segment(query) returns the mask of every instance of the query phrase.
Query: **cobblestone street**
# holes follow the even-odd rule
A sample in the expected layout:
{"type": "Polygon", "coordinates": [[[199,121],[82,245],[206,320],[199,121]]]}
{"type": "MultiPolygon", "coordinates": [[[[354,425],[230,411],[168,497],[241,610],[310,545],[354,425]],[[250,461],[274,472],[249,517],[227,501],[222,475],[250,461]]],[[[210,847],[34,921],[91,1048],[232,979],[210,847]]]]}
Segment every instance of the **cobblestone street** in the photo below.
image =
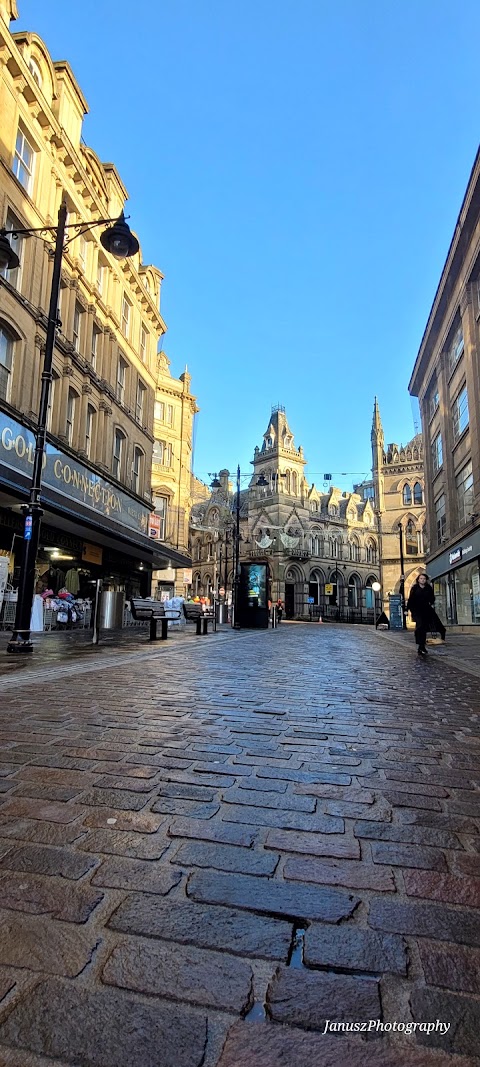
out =
{"type": "Polygon", "coordinates": [[[480,705],[479,678],[454,668],[452,650],[432,648],[426,663],[416,660],[412,635],[395,641],[366,627],[283,625],[274,631],[231,633],[131,647],[5,670],[0,678],[0,1067],[274,1067],[471,1067],[480,1065],[480,705]],[[339,1024],[371,1022],[370,1032],[340,1032],[339,1024]]]}

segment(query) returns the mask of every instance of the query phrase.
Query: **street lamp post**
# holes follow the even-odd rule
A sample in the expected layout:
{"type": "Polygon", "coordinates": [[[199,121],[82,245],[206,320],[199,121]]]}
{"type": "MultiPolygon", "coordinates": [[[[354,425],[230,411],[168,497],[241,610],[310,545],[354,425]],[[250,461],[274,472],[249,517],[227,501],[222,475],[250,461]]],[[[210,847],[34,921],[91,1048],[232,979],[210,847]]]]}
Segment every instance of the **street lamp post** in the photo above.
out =
{"type": "Polygon", "coordinates": [[[374,593],[374,607],[375,625],[376,629],[378,625],[378,605],[377,596],[381,589],[381,585],[379,581],[374,581],[371,587],[374,593]]]}
{"type": "Polygon", "coordinates": [[[400,583],[399,590],[401,598],[402,618],[403,629],[406,629],[406,618],[405,595],[405,580],[404,567],[403,544],[403,531],[402,524],[399,522],[399,538],[400,560],[400,568],[401,572],[400,577],[400,583]]]}
{"type": "MultiPolygon", "coordinates": [[[[139,249],[138,241],[131,232],[122,213],[119,219],[103,219],[67,225],[67,204],[63,200],[58,213],[57,226],[15,229],[9,236],[56,234],[49,306],[38,420],[35,432],[35,450],[29,500],[25,513],[22,558],[14,627],[12,637],[7,646],[7,653],[32,653],[33,645],[30,639],[32,606],[35,582],[35,570],[40,534],[41,518],[43,511],[40,501],[49,404],[51,388],[55,334],[58,324],[58,304],[60,287],[62,258],[65,245],[65,231],[70,228],[75,228],[77,237],[98,225],[114,223],[101,236],[100,240],[104,248],[119,260],[135,254],[139,249]]],[[[9,243],[6,229],[1,229],[0,234],[0,269],[12,270],[19,266],[19,260],[9,243]]]]}
{"type": "Polygon", "coordinates": [[[234,577],[233,600],[233,625],[235,629],[240,629],[240,623],[238,618],[240,585],[240,465],[237,466],[236,490],[235,521],[234,554],[234,577]]]}

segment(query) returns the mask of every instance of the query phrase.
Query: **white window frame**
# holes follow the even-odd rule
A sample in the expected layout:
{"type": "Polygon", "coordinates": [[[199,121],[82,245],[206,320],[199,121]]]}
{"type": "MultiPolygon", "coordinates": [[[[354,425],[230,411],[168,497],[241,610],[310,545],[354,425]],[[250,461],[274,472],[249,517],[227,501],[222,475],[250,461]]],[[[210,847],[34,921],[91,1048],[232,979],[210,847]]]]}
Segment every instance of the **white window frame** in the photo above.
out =
{"type": "Polygon", "coordinates": [[[112,464],[112,474],[118,481],[122,480],[123,456],[126,439],[125,433],[120,428],[116,428],[114,434],[112,464]]]}
{"type": "MultiPolygon", "coordinates": [[[[10,242],[13,250],[19,258],[19,266],[13,270],[10,270],[6,267],[0,271],[0,275],[8,281],[11,286],[15,288],[18,292],[21,292],[22,271],[23,261],[23,255],[25,244],[25,240],[23,236],[19,235],[20,236],[10,242]]],[[[21,230],[22,224],[12,211],[8,208],[4,226],[7,233],[15,233],[17,228],[21,230]]]]}
{"type": "Polygon", "coordinates": [[[135,416],[138,423],[143,426],[144,424],[147,388],[143,381],[139,378],[137,383],[136,402],[135,416]]]}
{"type": "Polygon", "coordinates": [[[97,370],[98,359],[99,353],[98,349],[99,339],[102,333],[101,329],[93,323],[92,331],[91,354],[91,365],[93,370],[97,370]]]}
{"type": "Polygon", "coordinates": [[[130,338],[131,322],[132,305],[124,293],[122,300],[121,330],[123,335],[127,340],[130,338]]]}
{"type": "Polygon", "coordinates": [[[116,397],[118,402],[123,405],[125,404],[126,380],[127,369],[129,365],[122,355],[119,354],[117,366],[116,397]]]}
{"type": "Polygon", "coordinates": [[[140,330],[140,357],[143,363],[146,363],[148,358],[148,348],[149,334],[146,328],[142,322],[140,330]]]}
{"type": "Polygon", "coordinates": [[[157,421],[161,422],[165,422],[165,405],[164,401],[160,401],[156,400],[154,408],[154,416],[157,421]]]}
{"type": "Polygon", "coordinates": [[[87,458],[91,458],[94,441],[94,422],[96,414],[96,410],[91,404],[87,404],[85,438],[85,450],[87,458]]]}
{"type": "Polygon", "coordinates": [[[73,447],[75,428],[76,409],[78,398],[78,394],[70,387],[68,391],[66,417],[66,439],[69,446],[73,447]]]}
{"type": "Polygon", "coordinates": [[[0,390],[0,397],[7,402],[10,400],[15,351],[15,337],[4,323],[0,322],[0,336],[2,340],[0,348],[0,368],[1,372],[0,381],[0,387],[2,383],[2,378],[5,383],[5,390],[3,396],[3,389],[0,390]]]}
{"type": "Polygon", "coordinates": [[[81,336],[81,332],[83,309],[77,300],[75,303],[73,321],[73,328],[72,332],[73,336],[73,345],[76,352],[80,354],[81,336]]]}
{"type": "Polygon", "coordinates": [[[173,426],[174,413],[174,409],[172,404],[166,404],[166,416],[165,420],[167,425],[173,426]]]}
{"type": "Polygon", "coordinates": [[[36,151],[20,124],[17,131],[12,170],[17,179],[25,190],[31,197],[33,187],[36,157],[36,151]]]}

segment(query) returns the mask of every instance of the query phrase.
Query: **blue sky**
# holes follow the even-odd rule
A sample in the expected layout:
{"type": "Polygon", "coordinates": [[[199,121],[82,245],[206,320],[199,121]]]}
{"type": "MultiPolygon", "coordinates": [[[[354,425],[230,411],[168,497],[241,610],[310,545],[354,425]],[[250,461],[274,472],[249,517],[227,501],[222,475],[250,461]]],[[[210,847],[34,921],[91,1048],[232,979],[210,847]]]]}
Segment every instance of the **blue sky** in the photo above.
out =
{"type": "Polygon", "coordinates": [[[114,161],[129,192],[131,223],[140,238],[144,262],[155,262],[165,274],[161,309],[168,326],[165,348],[176,376],[187,362],[200,408],[196,429],[195,470],[203,479],[222,466],[249,472],[255,444],[260,444],[273,404],[285,405],[291,428],[308,461],[307,476],[320,487],[324,472],[349,472],[333,481],[345,488],[371,467],[370,430],[374,394],[378,396],[387,441],[406,442],[415,432],[407,386],[478,145],[478,51],[480,7],[476,0],[463,0],[461,10],[449,0],[295,0],[147,0],[139,7],[123,0],[84,0],[78,5],[59,0],[19,0],[20,20],[11,29],[30,29],[41,35],[54,59],[68,59],[91,109],[84,123],[84,137],[104,161],[114,161]]]}

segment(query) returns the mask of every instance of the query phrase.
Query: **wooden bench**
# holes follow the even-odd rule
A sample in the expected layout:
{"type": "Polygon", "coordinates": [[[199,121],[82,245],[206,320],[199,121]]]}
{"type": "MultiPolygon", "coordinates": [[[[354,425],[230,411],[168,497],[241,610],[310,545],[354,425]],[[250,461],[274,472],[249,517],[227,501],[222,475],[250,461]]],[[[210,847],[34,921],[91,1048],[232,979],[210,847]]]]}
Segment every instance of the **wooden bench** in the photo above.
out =
{"type": "Polygon", "coordinates": [[[202,605],[198,603],[184,602],[183,607],[184,616],[187,621],[192,621],[196,623],[196,635],[204,635],[208,633],[208,621],[211,620],[215,621],[214,610],[209,608],[204,610],[202,605]]]}
{"type": "Polygon", "coordinates": [[[166,640],[168,636],[168,625],[169,619],[177,619],[181,617],[181,611],[173,609],[168,609],[168,616],[166,615],[164,604],[151,598],[131,598],[130,603],[130,607],[133,618],[138,621],[149,621],[150,625],[150,641],[157,640],[157,625],[160,620],[161,624],[161,639],[166,640]]]}

